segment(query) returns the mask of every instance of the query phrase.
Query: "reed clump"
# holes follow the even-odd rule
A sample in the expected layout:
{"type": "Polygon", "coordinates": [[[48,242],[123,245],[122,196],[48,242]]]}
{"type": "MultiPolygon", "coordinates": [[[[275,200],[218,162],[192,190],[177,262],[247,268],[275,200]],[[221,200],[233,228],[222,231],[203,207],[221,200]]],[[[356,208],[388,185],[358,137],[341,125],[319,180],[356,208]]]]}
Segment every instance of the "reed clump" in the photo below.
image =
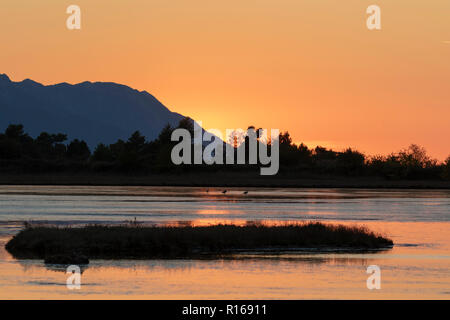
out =
{"type": "Polygon", "coordinates": [[[50,256],[59,255],[83,255],[91,259],[120,259],[187,258],[208,255],[219,255],[238,252],[242,250],[251,251],[265,250],[269,249],[273,251],[291,249],[313,248],[318,249],[379,249],[393,246],[392,240],[371,231],[364,227],[329,224],[318,222],[305,223],[270,226],[261,224],[239,226],[235,225],[189,226],[159,226],[127,225],[112,226],[104,225],[91,225],[80,227],[37,226],[29,225],[12,238],[5,246],[8,252],[17,258],[45,259],[50,256]]]}

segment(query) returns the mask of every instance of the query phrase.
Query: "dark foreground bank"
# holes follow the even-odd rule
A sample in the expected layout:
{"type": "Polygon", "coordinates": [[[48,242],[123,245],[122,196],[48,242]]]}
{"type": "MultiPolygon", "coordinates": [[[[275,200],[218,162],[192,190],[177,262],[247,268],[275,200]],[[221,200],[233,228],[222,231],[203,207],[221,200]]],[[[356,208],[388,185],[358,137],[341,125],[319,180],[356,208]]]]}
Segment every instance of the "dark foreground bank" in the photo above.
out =
{"type": "Polygon", "coordinates": [[[372,232],[364,227],[354,226],[333,225],[316,222],[282,225],[278,226],[252,225],[239,226],[233,225],[200,226],[196,227],[188,226],[169,226],[159,227],[126,225],[122,226],[91,226],[77,227],[31,226],[27,227],[14,236],[6,245],[6,249],[16,258],[44,259],[52,261],[52,257],[59,256],[76,258],[81,256],[89,258],[106,259],[116,259],[177,258],[210,257],[243,251],[259,251],[264,250],[279,251],[311,248],[331,250],[354,249],[380,249],[389,247],[393,245],[392,240],[372,232]]]}

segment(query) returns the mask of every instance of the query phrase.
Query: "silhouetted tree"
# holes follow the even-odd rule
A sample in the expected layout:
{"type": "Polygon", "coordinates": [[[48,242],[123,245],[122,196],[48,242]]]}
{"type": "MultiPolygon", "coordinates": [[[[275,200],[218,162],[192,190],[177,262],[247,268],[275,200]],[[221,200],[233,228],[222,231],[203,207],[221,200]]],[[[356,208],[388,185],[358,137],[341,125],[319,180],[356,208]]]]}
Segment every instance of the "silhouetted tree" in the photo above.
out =
{"type": "Polygon", "coordinates": [[[285,167],[293,167],[298,165],[299,163],[298,152],[297,146],[293,144],[292,143],[292,139],[288,131],[284,132],[281,132],[279,138],[280,164],[285,167]]]}
{"type": "Polygon", "coordinates": [[[95,161],[111,162],[114,160],[114,156],[112,151],[111,151],[110,147],[105,145],[105,144],[100,143],[96,148],[92,156],[92,160],[95,161]]]}
{"type": "Polygon", "coordinates": [[[127,150],[129,151],[131,150],[138,153],[138,152],[142,150],[145,145],[146,141],[144,136],[138,131],[135,131],[130,137],[127,142],[127,150]]]}
{"type": "Polygon", "coordinates": [[[22,124],[10,124],[5,131],[5,133],[4,134],[7,139],[19,140],[21,138],[26,135],[24,132],[22,124]]]}
{"type": "Polygon", "coordinates": [[[290,135],[288,131],[280,133],[279,139],[280,147],[283,146],[291,146],[292,142],[292,137],[291,139],[290,135]]]}
{"type": "Polygon", "coordinates": [[[158,137],[157,142],[160,144],[170,144],[171,142],[171,135],[174,129],[169,125],[171,124],[167,124],[161,131],[158,137]]]}
{"type": "Polygon", "coordinates": [[[62,133],[54,134],[50,134],[46,132],[42,132],[35,140],[38,147],[41,153],[44,158],[59,157],[63,157],[66,152],[66,146],[62,143],[67,139],[67,135],[62,133]]]}
{"type": "Polygon", "coordinates": [[[303,168],[308,168],[311,166],[312,162],[312,150],[309,149],[305,144],[301,143],[297,148],[296,152],[299,166],[303,168]]]}
{"type": "Polygon", "coordinates": [[[189,131],[192,137],[193,137],[194,133],[194,120],[189,117],[186,117],[179,121],[178,128],[180,128],[185,129],[189,131]]]}
{"type": "Polygon", "coordinates": [[[89,158],[91,153],[85,141],[81,141],[77,139],[75,139],[68,145],[67,150],[67,156],[70,158],[85,161],[89,158]]]}
{"type": "Polygon", "coordinates": [[[355,151],[349,148],[342,152],[337,155],[337,165],[339,169],[342,173],[355,175],[361,173],[364,167],[365,157],[361,152],[355,151]]]}
{"type": "Polygon", "coordinates": [[[401,164],[407,167],[412,167],[425,168],[436,164],[435,161],[430,158],[427,154],[424,148],[414,144],[411,144],[407,149],[400,151],[398,156],[401,164]]]}
{"type": "Polygon", "coordinates": [[[450,155],[444,162],[443,164],[442,177],[446,180],[450,180],[450,155]]]}
{"type": "Polygon", "coordinates": [[[109,147],[114,158],[114,159],[118,159],[123,152],[125,151],[125,142],[121,139],[120,139],[115,143],[110,145],[109,147]]]}

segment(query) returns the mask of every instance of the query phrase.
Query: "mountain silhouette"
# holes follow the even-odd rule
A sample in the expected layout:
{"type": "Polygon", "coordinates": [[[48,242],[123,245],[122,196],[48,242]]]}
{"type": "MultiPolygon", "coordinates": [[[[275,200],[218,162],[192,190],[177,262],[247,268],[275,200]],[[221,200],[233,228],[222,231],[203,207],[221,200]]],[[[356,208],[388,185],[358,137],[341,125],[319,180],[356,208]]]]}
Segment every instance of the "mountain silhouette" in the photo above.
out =
{"type": "Polygon", "coordinates": [[[107,82],[85,82],[73,85],[66,83],[45,86],[29,79],[14,83],[6,74],[0,74],[0,131],[4,130],[10,123],[23,124],[29,134],[35,137],[43,131],[51,133],[66,133],[69,140],[76,138],[85,140],[92,149],[100,142],[108,144],[113,143],[119,139],[127,139],[134,131],[138,130],[149,140],[156,138],[164,126],[168,123],[175,127],[184,116],[178,113],[172,112],[148,92],[136,90],[124,85],[107,82]]]}

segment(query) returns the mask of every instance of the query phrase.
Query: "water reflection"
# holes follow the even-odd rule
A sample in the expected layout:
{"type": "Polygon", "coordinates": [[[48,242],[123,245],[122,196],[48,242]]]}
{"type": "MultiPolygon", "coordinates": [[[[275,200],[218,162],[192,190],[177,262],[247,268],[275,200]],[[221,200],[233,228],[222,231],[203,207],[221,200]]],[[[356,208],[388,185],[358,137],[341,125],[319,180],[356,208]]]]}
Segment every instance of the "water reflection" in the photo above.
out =
{"type": "Polygon", "coordinates": [[[23,262],[27,267],[22,270],[14,268],[14,263],[8,268],[0,264],[0,279],[3,283],[0,298],[35,298],[39,297],[72,299],[81,298],[94,299],[98,298],[159,299],[171,298],[212,299],[217,298],[234,299],[255,298],[260,299],[297,298],[354,298],[358,299],[387,298],[442,298],[448,290],[449,276],[448,271],[449,265],[448,261],[399,259],[395,257],[388,259],[373,257],[344,255],[320,256],[311,255],[303,257],[285,257],[278,259],[257,257],[256,259],[188,260],[121,261],[93,260],[91,265],[83,271],[81,291],[70,291],[64,286],[68,275],[57,270],[45,268],[43,264],[23,262]],[[375,292],[365,289],[366,269],[369,264],[378,264],[382,271],[382,290],[375,292]]]}
{"type": "Polygon", "coordinates": [[[221,189],[210,188],[208,194],[205,188],[135,187],[78,187],[0,186],[0,298],[9,299],[250,299],[333,299],[338,298],[373,299],[449,299],[450,280],[450,190],[272,189],[248,188],[249,194],[243,195],[244,189],[232,188],[224,196],[221,189]],[[313,220],[353,225],[363,225],[394,240],[395,246],[387,251],[348,253],[286,252],[281,255],[270,253],[250,254],[246,253],[217,259],[191,260],[93,260],[83,269],[81,290],[69,290],[65,287],[67,276],[64,268],[45,265],[42,260],[14,260],[4,249],[5,242],[21,228],[23,221],[31,220],[55,224],[78,224],[97,223],[122,224],[135,219],[144,224],[170,224],[184,226],[207,225],[221,223],[247,224],[262,223],[270,225],[313,220]],[[366,288],[366,268],[374,263],[382,269],[382,290],[371,291],[366,288]]]}

